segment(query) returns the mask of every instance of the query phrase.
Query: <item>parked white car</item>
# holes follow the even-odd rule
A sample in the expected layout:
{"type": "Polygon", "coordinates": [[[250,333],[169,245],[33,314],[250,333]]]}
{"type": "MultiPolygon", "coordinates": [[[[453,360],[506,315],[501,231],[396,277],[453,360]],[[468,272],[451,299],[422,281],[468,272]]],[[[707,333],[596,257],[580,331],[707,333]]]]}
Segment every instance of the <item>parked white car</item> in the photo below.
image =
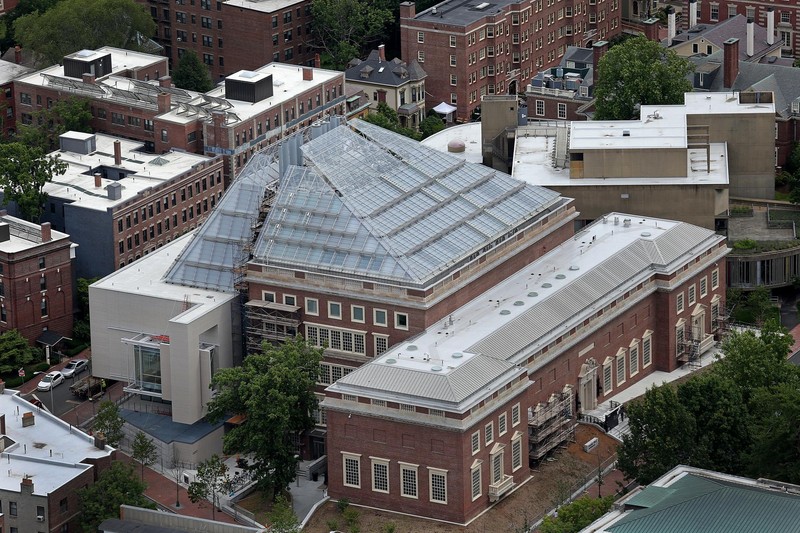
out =
{"type": "Polygon", "coordinates": [[[42,391],[48,391],[60,384],[64,382],[64,376],[61,372],[57,371],[52,371],[45,375],[41,380],[37,386],[37,390],[42,391]]]}

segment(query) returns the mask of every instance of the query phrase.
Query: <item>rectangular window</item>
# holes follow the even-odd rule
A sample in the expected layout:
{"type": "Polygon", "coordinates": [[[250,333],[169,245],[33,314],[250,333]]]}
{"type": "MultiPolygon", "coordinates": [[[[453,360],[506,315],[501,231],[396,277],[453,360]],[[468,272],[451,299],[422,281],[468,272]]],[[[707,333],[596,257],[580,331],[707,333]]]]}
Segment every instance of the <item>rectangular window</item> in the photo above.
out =
{"type": "Polygon", "coordinates": [[[418,492],[417,473],[418,465],[415,465],[400,463],[401,481],[401,494],[403,497],[414,498],[418,498],[418,492]]]}
{"type": "Polygon", "coordinates": [[[515,437],[512,441],[511,445],[512,467],[512,473],[522,467],[522,456],[521,435],[515,437]]]}
{"type": "Polygon", "coordinates": [[[719,4],[711,4],[710,15],[710,19],[715,22],[719,20],[719,4]]]}
{"type": "Polygon", "coordinates": [[[516,427],[520,422],[520,404],[518,403],[513,406],[511,411],[512,427],[516,427]]]}
{"type": "Polygon", "coordinates": [[[653,332],[648,331],[643,339],[642,344],[642,363],[644,368],[648,367],[652,362],[652,337],[649,335],[653,332]]]}
{"type": "Polygon", "coordinates": [[[545,102],[542,100],[536,100],[536,106],[535,113],[536,111],[536,116],[544,116],[545,114],[545,102]]]}
{"type": "Polygon", "coordinates": [[[421,50],[417,51],[417,59],[419,63],[424,63],[425,61],[425,51],[421,50]]]}
{"type": "Polygon", "coordinates": [[[688,289],[688,305],[691,306],[695,304],[696,302],[696,287],[693,283],[688,289]]]}
{"type": "Polygon", "coordinates": [[[347,454],[343,451],[343,484],[349,487],[360,488],[360,455],[352,454],[347,454]]]}
{"type": "Polygon", "coordinates": [[[450,57],[450,66],[452,67],[456,67],[457,65],[456,55],[452,54],[448,57],[450,57]]]}
{"type": "Polygon", "coordinates": [[[481,473],[481,464],[479,463],[471,468],[471,486],[472,500],[474,500],[481,496],[482,492],[481,473]]]}
{"type": "Polygon", "coordinates": [[[408,330],[409,326],[408,321],[408,313],[400,313],[394,312],[395,322],[395,328],[404,330],[408,330]]]}
{"type": "Polygon", "coordinates": [[[503,475],[503,471],[504,453],[501,451],[491,456],[491,465],[492,463],[491,474],[492,484],[499,483],[502,479],[503,475]]]}
{"type": "Polygon", "coordinates": [[[558,103],[558,111],[557,109],[559,119],[566,119],[567,117],[567,107],[565,103],[558,103]]]}
{"type": "Polygon", "coordinates": [[[125,117],[123,114],[112,112],[112,119],[111,119],[113,124],[122,125],[126,124],[125,123],[125,117]]]}
{"type": "Polygon", "coordinates": [[[451,74],[450,77],[450,85],[452,86],[456,86],[457,84],[457,77],[455,74],[451,74]]]}
{"type": "Polygon", "coordinates": [[[389,493],[389,461],[387,460],[372,458],[372,490],[378,492],[389,493]]]}
{"type": "Polygon", "coordinates": [[[363,306],[351,305],[351,320],[354,322],[365,323],[365,310],[363,306]]]}
{"type": "Polygon", "coordinates": [[[423,43],[425,42],[424,37],[424,32],[417,32],[417,42],[419,43],[423,43]]]}
{"type": "Polygon", "coordinates": [[[48,315],[48,308],[47,299],[42,297],[40,309],[41,311],[41,316],[44,317],[48,315]]]}
{"type": "Polygon", "coordinates": [[[473,455],[479,452],[480,450],[480,431],[477,431],[472,434],[471,438],[472,452],[473,455]]]}
{"type": "Polygon", "coordinates": [[[432,469],[429,468],[429,493],[431,502],[438,503],[447,504],[447,471],[432,469]]]}
{"type": "Polygon", "coordinates": [[[17,516],[17,502],[10,501],[9,504],[9,514],[12,516],[17,516]]]}
{"type": "Polygon", "coordinates": [[[315,315],[315,316],[319,314],[318,301],[316,298],[305,298],[305,313],[309,315],[315,315]]]}
{"type": "Polygon", "coordinates": [[[703,277],[700,281],[700,296],[701,298],[706,296],[708,292],[707,281],[707,277],[703,277]]]}
{"type": "Polygon", "coordinates": [[[449,37],[449,43],[450,47],[456,47],[456,36],[452,35],[450,36],[449,37]]]}
{"type": "Polygon", "coordinates": [[[630,346],[629,353],[629,371],[631,376],[637,374],[639,370],[639,357],[638,342],[630,346]]]}
{"type": "Polygon", "coordinates": [[[504,435],[507,431],[507,416],[506,412],[499,415],[498,422],[498,436],[504,435]]]}
{"type": "Polygon", "coordinates": [[[684,310],[684,296],[683,292],[682,292],[677,295],[676,300],[676,312],[679,314],[683,312],[684,310]]]}
{"type": "Polygon", "coordinates": [[[728,17],[731,18],[735,17],[737,14],[737,6],[735,5],[730,5],[729,3],[728,8],[728,17]]]}
{"type": "Polygon", "coordinates": [[[382,309],[373,309],[373,324],[377,326],[387,326],[387,311],[382,309]]]}
{"type": "Polygon", "coordinates": [[[283,302],[285,305],[296,306],[296,297],[292,295],[284,295],[283,298],[284,302],[283,302]]]}
{"type": "Polygon", "coordinates": [[[676,357],[682,354],[684,350],[684,346],[685,334],[684,330],[683,321],[681,321],[676,327],[676,357]]]}
{"type": "Polygon", "coordinates": [[[616,359],[616,376],[617,386],[625,382],[626,378],[626,369],[625,350],[621,349],[618,353],[616,359]]]}
{"type": "Polygon", "coordinates": [[[603,391],[606,396],[611,393],[613,387],[612,376],[612,359],[608,358],[605,365],[603,367],[603,391]]]}
{"type": "Polygon", "coordinates": [[[714,269],[716,270],[712,271],[711,278],[711,289],[714,290],[718,288],[719,286],[719,269],[714,269]]]}
{"type": "Polygon", "coordinates": [[[341,319],[341,304],[337,302],[328,302],[328,318],[341,319]]]}
{"type": "Polygon", "coordinates": [[[485,438],[485,444],[487,445],[494,441],[494,428],[493,421],[485,425],[485,430],[484,434],[485,438]]]}
{"type": "Polygon", "coordinates": [[[375,348],[375,357],[380,356],[388,350],[388,337],[384,336],[374,336],[375,348]]]}

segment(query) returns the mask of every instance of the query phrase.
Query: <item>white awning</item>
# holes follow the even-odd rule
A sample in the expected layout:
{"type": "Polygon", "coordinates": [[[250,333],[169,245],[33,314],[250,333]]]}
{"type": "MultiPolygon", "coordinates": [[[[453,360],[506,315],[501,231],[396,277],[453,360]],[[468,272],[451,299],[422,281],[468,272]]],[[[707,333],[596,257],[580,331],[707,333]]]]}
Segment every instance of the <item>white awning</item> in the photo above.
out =
{"type": "Polygon", "coordinates": [[[456,111],[457,107],[443,102],[432,109],[439,114],[449,114],[456,111]]]}

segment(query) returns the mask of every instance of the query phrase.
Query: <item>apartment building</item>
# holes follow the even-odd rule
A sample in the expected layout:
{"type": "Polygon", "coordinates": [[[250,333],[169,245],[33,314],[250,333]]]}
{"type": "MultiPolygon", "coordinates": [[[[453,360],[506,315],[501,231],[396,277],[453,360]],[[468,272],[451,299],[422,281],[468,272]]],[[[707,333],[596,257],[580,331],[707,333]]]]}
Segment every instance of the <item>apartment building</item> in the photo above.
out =
{"type": "Polygon", "coordinates": [[[310,0],[179,0],[172,2],[161,0],[136,0],[148,10],[159,28],[154,40],[162,46],[173,68],[186,51],[193,50],[208,68],[214,82],[240,70],[253,70],[272,61],[315,67],[315,55],[310,46],[311,34],[310,0]]]}
{"type": "Polygon", "coordinates": [[[427,82],[428,106],[433,107],[441,101],[457,106],[456,120],[467,121],[485,95],[522,93],[539,70],[557,66],[570,45],[589,47],[595,42],[609,39],[621,32],[621,13],[619,0],[558,1],[554,0],[522,1],[504,0],[496,3],[485,2],[477,4],[444,2],[418,13],[414,2],[403,2],[400,7],[402,57],[407,61],[415,59],[426,69],[427,63],[438,67],[430,70],[427,82]]]}
{"type": "Polygon", "coordinates": [[[67,171],[46,184],[43,191],[49,195],[42,218],[55,228],[70,234],[73,241],[78,245],[75,267],[78,276],[87,278],[104,276],[136,260],[200,225],[207,217],[221,197],[223,190],[223,162],[220,156],[211,157],[180,151],[171,151],[157,155],[146,152],[142,143],[100,134],[69,132],[60,137],[60,150],[52,154],[68,165],[67,171]]]}
{"type": "Polygon", "coordinates": [[[73,271],[74,247],[69,235],[53,230],[49,222],[35,224],[10,216],[4,211],[0,211],[0,332],[16,328],[32,345],[40,340],[47,345],[54,334],[54,340],[72,336],[73,318],[73,271]]]}
{"type": "Polygon", "coordinates": [[[15,100],[14,93],[14,80],[23,75],[33,70],[20,64],[4,60],[0,60],[0,125],[2,137],[9,137],[16,132],[15,100]]]}

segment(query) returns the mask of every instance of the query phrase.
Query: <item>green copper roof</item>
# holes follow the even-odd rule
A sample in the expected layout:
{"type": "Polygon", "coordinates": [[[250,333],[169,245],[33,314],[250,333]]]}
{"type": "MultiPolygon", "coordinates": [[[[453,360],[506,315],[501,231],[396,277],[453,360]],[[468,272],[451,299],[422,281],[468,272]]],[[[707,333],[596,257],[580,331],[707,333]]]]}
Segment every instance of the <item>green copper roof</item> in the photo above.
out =
{"type": "Polygon", "coordinates": [[[711,479],[688,473],[668,487],[649,487],[629,501],[629,507],[640,507],[630,511],[620,520],[604,529],[608,532],[619,533],[775,533],[800,532],[800,496],[754,486],[748,486],[711,479]]]}

